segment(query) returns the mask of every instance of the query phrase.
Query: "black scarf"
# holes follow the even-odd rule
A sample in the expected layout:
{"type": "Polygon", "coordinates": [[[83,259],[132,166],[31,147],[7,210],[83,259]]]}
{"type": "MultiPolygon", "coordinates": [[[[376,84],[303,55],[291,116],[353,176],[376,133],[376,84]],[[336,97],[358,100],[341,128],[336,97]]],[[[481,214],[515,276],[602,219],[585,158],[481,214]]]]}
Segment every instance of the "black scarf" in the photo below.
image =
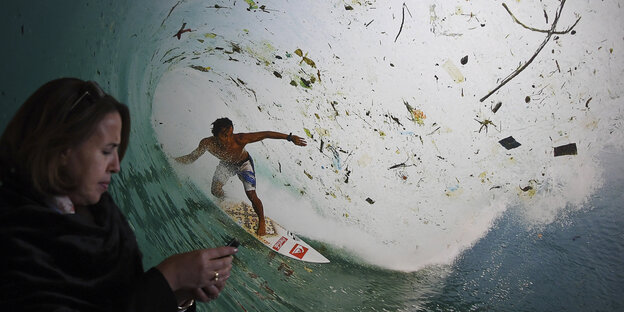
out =
{"type": "Polygon", "coordinates": [[[95,224],[78,214],[61,214],[57,211],[13,188],[3,185],[0,189],[0,246],[3,255],[0,259],[0,310],[7,311],[153,311],[176,311],[175,298],[162,274],[156,268],[144,273],[136,238],[124,217],[108,193],[104,193],[99,203],[88,207],[94,217],[95,224]]]}

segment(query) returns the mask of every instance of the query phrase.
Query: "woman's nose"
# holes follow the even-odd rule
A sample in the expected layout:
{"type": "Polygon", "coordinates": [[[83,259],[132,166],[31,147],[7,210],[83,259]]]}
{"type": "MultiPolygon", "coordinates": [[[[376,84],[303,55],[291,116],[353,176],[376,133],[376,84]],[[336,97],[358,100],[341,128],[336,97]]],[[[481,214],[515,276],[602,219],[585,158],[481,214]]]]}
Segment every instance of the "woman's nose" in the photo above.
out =
{"type": "Polygon", "coordinates": [[[113,153],[113,158],[109,164],[109,168],[108,168],[111,173],[118,173],[120,170],[120,165],[119,156],[117,152],[113,153]]]}

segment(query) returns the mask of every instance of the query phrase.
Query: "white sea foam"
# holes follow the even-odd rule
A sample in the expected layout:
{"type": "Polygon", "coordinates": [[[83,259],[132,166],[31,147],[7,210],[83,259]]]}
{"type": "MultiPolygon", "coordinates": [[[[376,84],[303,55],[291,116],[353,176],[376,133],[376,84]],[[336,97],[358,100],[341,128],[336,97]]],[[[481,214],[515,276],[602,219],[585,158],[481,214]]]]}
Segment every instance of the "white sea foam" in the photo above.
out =
{"type": "MultiPolygon", "coordinates": [[[[530,66],[483,103],[478,101],[531,55],[546,35],[525,29],[514,22],[502,7],[462,1],[439,4],[409,4],[404,14],[402,3],[368,2],[352,5],[353,10],[346,10],[342,1],[301,2],[275,2],[270,13],[244,10],[242,2],[229,9],[197,9],[187,24],[196,31],[165,43],[160,51],[171,51],[164,59],[183,54],[196,56],[173,61],[154,92],[153,125],[166,155],[177,156],[193,151],[201,138],[210,136],[211,121],[222,116],[233,120],[236,132],[274,130],[306,137],[309,145],[304,149],[283,141],[268,140],[247,146],[257,165],[259,197],[263,200],[266,213],[288,228],[307,237],[326,242],[366,262],[391,269],[411,271],[433,264],[449,263],[486,233],[496,219],[511,205],[519,206],[528,223],[543,224],[553,222],[565,207],[580,207],[602,184],[603,170],[596,158],[605,146],[623,147],[621,102],[623,65],[622,22],[617,19],[619,8],[571,2],[564,8],[558,29],[565,29],[581,16],[575,35],[565,34],[550,42],[530,66]],[[575,142],[578,155],[554,157],[552,148],[575,142]],[[522,146],[508,151],[498,141],[512,135],[522,146]],[[611,18],[621,27],[604,28],[599,21],[611,18]],[[313,68],[294,52],[298,49],[317,66],[313,68]],[[310,81],[315,78],[310,88],[303,88],[300,77],[310,81]],[[503,104],[495,114],[492,109],[499,101],[503,104]],[[487,129],[477,122],[491,120],[487,129]],[[468,62],[462,66],[461,58],[468,55],[468,62]],[[191,65],[204,67],[204,71],[192,69],[191,65]],[[459,71],[465,80],[456,79],[459,71]]],[[[178,172],[208,193],[217,159],[207,155],[188,167],[173,163],[178,172]]],[[[538,28],[549,28],[542,16],[545,9],[553,20],[558,4],[520,3],[508,4],[519,19],[538,28]]],[[[239,181],[234,178],[225,188],[229,196],[245,198],[239,181]]]]}

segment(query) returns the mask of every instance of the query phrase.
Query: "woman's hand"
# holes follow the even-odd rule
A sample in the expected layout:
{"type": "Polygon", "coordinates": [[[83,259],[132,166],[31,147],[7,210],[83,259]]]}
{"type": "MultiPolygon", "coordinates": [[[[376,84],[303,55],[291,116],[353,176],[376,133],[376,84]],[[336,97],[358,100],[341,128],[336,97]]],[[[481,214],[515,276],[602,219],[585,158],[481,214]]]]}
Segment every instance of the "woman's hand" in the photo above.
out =
{"type": "Polygon", "coordinates": [[[237,249],[233,247],[220,247],[216,248],[196,250],[186,253],[173,255],[162,262],[156,267],[164,275],[175,294],[179,303],[192,299],[203,301],[209,301],[217,298],[225,286],[225,283],[229,277],[232,266],[233,254],[237,253],[237,249]]]}

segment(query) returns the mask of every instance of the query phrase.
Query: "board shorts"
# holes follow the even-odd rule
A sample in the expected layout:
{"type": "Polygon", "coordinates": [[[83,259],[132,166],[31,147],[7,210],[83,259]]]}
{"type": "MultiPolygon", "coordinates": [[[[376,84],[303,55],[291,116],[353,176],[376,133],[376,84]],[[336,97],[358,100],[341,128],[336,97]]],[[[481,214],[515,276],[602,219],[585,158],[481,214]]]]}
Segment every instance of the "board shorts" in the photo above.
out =
{"type": "Polygon", "coordinates": [[[251,191],[256,189],[256,183],[255,170],[253,160],[249,154],[247,159],[235,164],[228,163],[223,161],[220,161],[216,169],[215,173],[213,177],[213,183],[218,182],[225,185],[231,176],[237,175],[243,184],[245,191],[251,191]]]}

